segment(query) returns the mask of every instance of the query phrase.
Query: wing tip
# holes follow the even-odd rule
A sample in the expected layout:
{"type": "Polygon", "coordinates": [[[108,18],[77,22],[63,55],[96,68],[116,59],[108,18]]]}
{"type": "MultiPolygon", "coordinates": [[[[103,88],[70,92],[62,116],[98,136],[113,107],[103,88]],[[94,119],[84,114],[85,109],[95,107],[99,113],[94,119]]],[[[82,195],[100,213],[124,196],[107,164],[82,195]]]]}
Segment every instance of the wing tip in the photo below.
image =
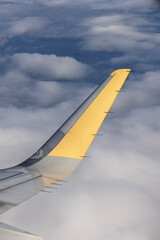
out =
{"type": "Polygon", "coordinates": [[[114,71],[109,75],[111,76],[115,75],[117,73],[127,73],[131,72],[131,69],[118,69],[114,71]]]}

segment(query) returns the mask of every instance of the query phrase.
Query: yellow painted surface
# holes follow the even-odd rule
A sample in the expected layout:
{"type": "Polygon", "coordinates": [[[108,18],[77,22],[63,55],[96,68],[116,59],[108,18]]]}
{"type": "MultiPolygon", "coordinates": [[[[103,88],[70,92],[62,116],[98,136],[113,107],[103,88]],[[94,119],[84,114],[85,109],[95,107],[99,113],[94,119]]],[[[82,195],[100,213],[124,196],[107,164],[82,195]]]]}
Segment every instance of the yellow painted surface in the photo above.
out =
{"type": "Polygon", "coordinates": [[[56,174],[56,178],[54,174],[46,174],[42,176],[45,178],[50,179],[50,180],[53,184],[53,182],[57,183],[55,182],[60,181],[64,179],[65,178],[60,177],[62,176],[59,177],[58,175],[58,178],[56,174]]]}
{"type": "Polygon", "coordinates": [[[73,126],[64,137],[60,142],[49,154],[49,155],[53,156],[57,156],[71,158],[75,158],[82,159],[89,147],[94,138],[94,134],[96,134],[104,119],[108,112],[116,97],[118,93],[122,86],[130,71],[130,69],[121,69],[115,71],[110,74],[113,78],[109,82],[94,100],[85,111],[73,126]]]}
{"type": "Polygon", "coordinates": [[[52,180],[42,176],[42,179],[45,187],[50,186],[52,186],[52,180]]]}

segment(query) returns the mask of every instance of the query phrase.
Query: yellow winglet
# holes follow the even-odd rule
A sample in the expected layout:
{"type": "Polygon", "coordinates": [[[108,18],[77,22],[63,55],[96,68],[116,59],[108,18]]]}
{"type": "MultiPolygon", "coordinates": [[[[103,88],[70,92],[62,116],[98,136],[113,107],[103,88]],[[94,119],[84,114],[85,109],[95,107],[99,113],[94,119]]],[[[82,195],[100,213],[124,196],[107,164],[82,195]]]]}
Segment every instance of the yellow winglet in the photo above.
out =
{"type": "Polygon", "coordinates": [[[83,112],[83,103],[79,109],[82,109],[82,113],[79,117],[75,122],[57,145],[48,155],[53,156],[65,157],[70,158],[82,159],[88,149],[104,119],[106,116],[116,97],[128,75],[131,69],[120,69],[111,73],[107,79],[93,92],[90,97],[94,94],[95,95],[97,90],[98,94],[96,96],[86,109],[83,112]],[[99,90],[100,86],[102,89],[101,91],[99,90]],[[103,84],[103,89],[102,87],[103,84]]]}
{"type": "Polygon", "coordinates": [[[112,75],[123,73],[123,74],[128,73],[129,74],[131,70],[132,69],[120,69],[113,71],[110,75],[110,76],[114,76],[112,75]]]}

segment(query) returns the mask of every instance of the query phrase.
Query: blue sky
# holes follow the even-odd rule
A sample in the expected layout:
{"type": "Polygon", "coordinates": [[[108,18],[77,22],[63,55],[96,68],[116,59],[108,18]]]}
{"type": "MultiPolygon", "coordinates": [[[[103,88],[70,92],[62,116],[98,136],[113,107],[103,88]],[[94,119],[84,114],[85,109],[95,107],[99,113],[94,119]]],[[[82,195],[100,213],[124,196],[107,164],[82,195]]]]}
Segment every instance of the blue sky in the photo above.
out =
{"type": "Polygon", "coordinates": [[[95,0],[81,1],[71,0],[47,0],[9,1],[1,0],[0,6],[0,136],[1,168],[15,165],[23,161],[35,152],[54,132],[92,91],[112,71],[119,68],[130,68],[136,72],[131,73],[124,86],[127,92],[119,94],[112,108],[115,113],[107,118],[100,130],[104,137],[97,137],[88,152],[92,157],[84,160],[76,171],[68,179],[68,183],[61,188],[49,195],[42,193],[3,215],[0,220],[42,236],[45,240],[60,239],[93,239],[126,240],[130,239],[143,240],[159,239],[160,235],[159,227],[160,171],[159,153],[160,145],[160,126],[159,122],[160,114],[160,72],[159,68],[160,42],[159,24],[160,14],[155,1],[145,0],[115,0],[109,1],[95,0]]]}

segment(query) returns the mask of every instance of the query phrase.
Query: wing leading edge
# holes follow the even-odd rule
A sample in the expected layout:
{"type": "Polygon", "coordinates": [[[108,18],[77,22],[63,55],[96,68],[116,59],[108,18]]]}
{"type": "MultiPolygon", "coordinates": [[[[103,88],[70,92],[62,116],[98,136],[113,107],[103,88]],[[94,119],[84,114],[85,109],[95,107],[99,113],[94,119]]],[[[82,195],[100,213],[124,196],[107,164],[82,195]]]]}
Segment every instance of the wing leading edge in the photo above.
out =
{"type": "Polygon", "coordinates": [[[74,171],[74,170],[79,164],[85,155],[98,130],[107,114],[130,71],[130,69],[120,69],[111,73],[108,77],[81,105],[71,116],[34,155],[19,165],[8,169],[0,170],[0,214],[17,205],[38,193],[57,184],[74,171]]]}

